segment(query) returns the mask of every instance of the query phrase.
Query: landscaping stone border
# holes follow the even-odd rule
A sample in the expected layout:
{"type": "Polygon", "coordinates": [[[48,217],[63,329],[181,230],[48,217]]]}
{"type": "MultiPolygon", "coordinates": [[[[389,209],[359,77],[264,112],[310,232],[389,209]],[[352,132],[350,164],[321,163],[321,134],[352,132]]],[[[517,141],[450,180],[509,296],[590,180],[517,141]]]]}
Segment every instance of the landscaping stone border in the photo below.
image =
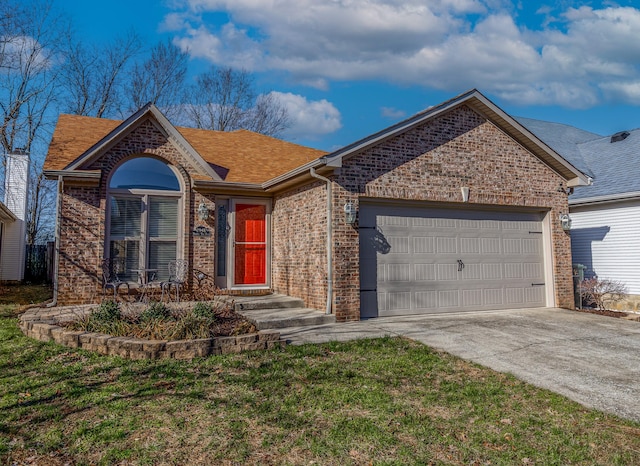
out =
{"type": "Polygon", "coordinates": [[[280,340],[280,333],[276,331],[260,331],[256,333],[225,337],[175,341],[138,339],[127,337],[115,337],[104,334],[81,331],[69,330],[58,325],[59,322],[71,320],[91,310],[85,306],[78,306],[71,310],[55,310],[29,309],[20,317],[20,328],[26,336],[45,342],[52,341],[71,348],[80,348],[106,355],[114,355],[134,360],[147,359],[190,359],[212,355],[238,353],[243,351],[260,350],[285,347],[287,342],[280,340]]]}

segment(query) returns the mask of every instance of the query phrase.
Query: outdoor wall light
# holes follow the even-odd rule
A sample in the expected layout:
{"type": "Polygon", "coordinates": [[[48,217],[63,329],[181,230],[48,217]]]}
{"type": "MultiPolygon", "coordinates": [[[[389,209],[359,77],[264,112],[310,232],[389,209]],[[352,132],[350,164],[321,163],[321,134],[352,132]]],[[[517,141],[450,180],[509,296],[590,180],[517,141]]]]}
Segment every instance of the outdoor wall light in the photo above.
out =
{"type": "Polygon", "coordinates": [[[201,201],[197,210],[197,212],[198,218],[202,221],[206,221],[209,217],[209,210],[204,201],[201,201]]]}
{"type": "Polygon", "coordinates": [[[567,214],[560,214],[559,218],[561,226],[564,231],[570,231],[572,223],[572,221],[569,215],[567,214]]]}
{"type": "Polygon", "coordinates": [[[352,225],[356,222],[357,213],[355,205],[350,201],[344,204],[344,206],[345,220],[347,224],[352,225]]]}

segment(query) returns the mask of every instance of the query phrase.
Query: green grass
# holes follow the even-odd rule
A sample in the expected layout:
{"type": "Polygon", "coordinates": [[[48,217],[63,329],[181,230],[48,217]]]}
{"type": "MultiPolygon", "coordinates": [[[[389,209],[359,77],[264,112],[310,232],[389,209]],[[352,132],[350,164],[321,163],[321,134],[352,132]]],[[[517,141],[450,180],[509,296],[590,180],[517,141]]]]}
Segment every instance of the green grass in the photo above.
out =
{"type": "Polygon", "coordinates": [[[283,350],[214,357],[189,361],[133,361],[99,355],[24,338],[17,327],[16,306],[0,306],[0,464],[63,464],[417,464],[640,464],[640,425],[585,408],[558,395],[404,339],[388,338],[342,343],[289,347],[283,350]]]}

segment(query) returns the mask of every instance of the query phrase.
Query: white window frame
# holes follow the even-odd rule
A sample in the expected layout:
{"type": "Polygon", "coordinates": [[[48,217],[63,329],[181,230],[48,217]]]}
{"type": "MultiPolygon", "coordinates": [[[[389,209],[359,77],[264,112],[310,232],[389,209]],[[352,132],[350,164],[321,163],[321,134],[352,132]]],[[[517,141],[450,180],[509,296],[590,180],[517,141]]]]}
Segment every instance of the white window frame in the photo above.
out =
{"type": "MultiPolygon", "coordinates": [[[[132,188],[133,189],[109,188],[111,177],[122,165],[132,158],[128,158],[113,169],[107,181],[106,200],[104,247],[104,258],[110,257],[110,244],[112,240],[136,240],[140,242],[139,248],[138,263],[138,268],[146,268],[149,260],[147,252],[150,243],[154,240],[149,238],[148,231],[149,198],[170,198],[178,200],[177,215],[176,259],[184,258],[184,183],[178,171],[170,164],[162,160],[172,171],[176,177],[180,187],[179,191],[132,188]],[[111,237],[111,209],[112,197],[123,198],[132,198],[139,199],[142,204],[140,224],[140,238],[124,237],[115,239],[111,237]]],[[[157,241],[166,241],[161,238],[157,241]]],[[[136,281],[130,281],[133,285],[136,281]]]]}

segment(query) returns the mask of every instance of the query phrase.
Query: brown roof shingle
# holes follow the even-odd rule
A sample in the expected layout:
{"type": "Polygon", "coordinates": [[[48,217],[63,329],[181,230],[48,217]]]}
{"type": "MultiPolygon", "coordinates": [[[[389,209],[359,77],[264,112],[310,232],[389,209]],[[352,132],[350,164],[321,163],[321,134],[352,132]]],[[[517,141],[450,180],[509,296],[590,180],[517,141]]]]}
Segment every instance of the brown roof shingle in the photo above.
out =
{"type": "MultiPolygon", "coordinates": [[[[212,164],[224,181],[235,182],[261,183],[283,174],[295,168],[326,154],[325,152],[249,131],[243,130],[224,132],[181,127],[176,128],[206,162],[212,164]]],[[[119,125],[122,121],[73,115],[60,114],[44,164],[44,170],[62,170],[79,157],[119,125]]]]}

